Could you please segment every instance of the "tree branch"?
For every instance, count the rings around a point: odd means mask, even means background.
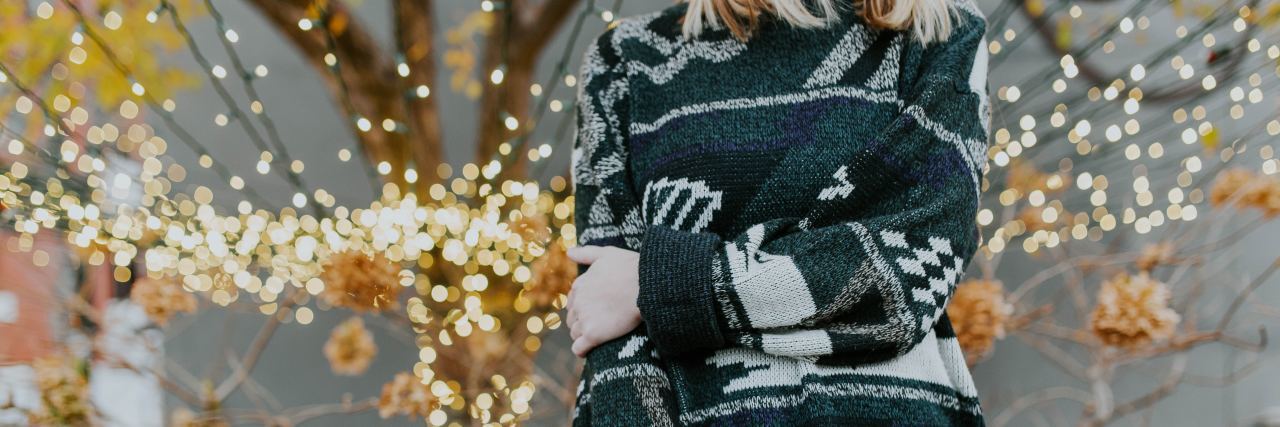
[[[533,62],[563,25],[565,21],[578,4],[580,0],[546,0],[537,8],[525,8],[526,12],[517,15],[518,28],[515,33],[518,37],[514,38],[512,42],[517,47],[512,53],[518,55],[531,55],[522,62]]]
[[[320,28],[304,30],[298,26],[300,20],[313,18],[313,2],[309,0],[245,0],[297,48],[307,62],[317,69],[333,97],[338,100],[348,116],[347,124],[372,163],[385,161],[391,164],[394,170],[402,172],[406,161],[408,135],[398,129],[389,131],[382,128],[382,121],[387,119],[408,124],[406,109],[400,100],[403,96],[394,64],[377,42],[358,22],[350,10],[342,2],[328,2],[323,10]],[[354,117],[367,118],[373,125],[367,132],[357,129]],[[325,57],[332,52],[338,64],[331,72]],[[396,173],[392,178],[403,178],[403,173]],[[438,145],[438,140],[422,142]]]
[[[213,398],[219,401],[225,400],[251,373],[274,334],[291,308],[298,303],[301,293],[300,291],[294,291],[283,298],[275,313],[269,316],[255,337],[244,357],[243,361],[231,376],[218,385],[213,394]]]
[[[401,79],[401,93],[408,111],[407,123],[414,137],[408,146],[422,182],[417,188],[424,189],[440,180],[433,168],[442,161],[442,133],[437,104],[434,97],[413,94],[417,87],[435,88],[434,79],[437,69],[435,62],[433,8],[432,0],[395,0],[393,5],[394,11],[396,44],[404,62],[410,69],[409,75]]]
[[[477,153],[476,162],[482,166],[494,158],[500,144],[527,127],[531,95],[529,91],[538,58],[578,3],[578,0],[547,0],[536,6],[527,1],[509,1],[499,11],[495,11],[494,22],[481,54],[482,73],[486,76],[496,68],[505,67],[505,78],[502,84],[486,85],[480,99]],[[522,156],[516,155],[502,172],[507,176],[517,176],[524,166]],[[521,127],[507,129],[504,114],[514,117]]]

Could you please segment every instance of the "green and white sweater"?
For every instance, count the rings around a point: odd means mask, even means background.
[[[962,0],[955,11],[957,27],[947,41],[924,46],[905,32],[872,30],[850,10],[828,29],[804,30],[769,21],[747,42],[736,41],[722,28],[688,41],[679,34],[685,4],[621,21],[588,48],[581,71],[573,175],[576,192],[576,227],[580,244],[616,246],[640,251],[640,329],[595,349],[588,355],[576,402],[574,425],[981,425],[980,401],[943,308],[980,242],[974,221],[987,146],[988,114],[984,17],[970,0]]]

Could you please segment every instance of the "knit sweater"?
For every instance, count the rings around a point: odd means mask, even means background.
[[[988,136],[985,19],[970,0],[961,0],[954,14],[954,30],[946,41],[923,45],[908,32],[874,30],[850,10],[825,29],[799,29],[767,19],[746,43],[736,40],[724,29],[712,29],[691,40],[680,35],[684,4],[618,22],[587,49],[581,69],[573,163],[578,244],[615,246],[639,252],[639,329],[591,350],[578,386],[574,425],[979,425],[983,423],[977,394],[944,308],[979,243],[975,220]]]

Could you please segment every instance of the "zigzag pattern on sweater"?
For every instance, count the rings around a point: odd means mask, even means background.
[[[586,50],[580,74],[572,173],[575,192],[575,222],[579,244],[612,245],[640,252],[640,328],[594,349],[588,356],[575,401],[574,425],[792,425],[818,422],[857,425],[889,423],[979,425],[983,422],[977,393],[944,310],[977,245],[974,220],[989,130],[984,19],[971,0],[958,1],[956,29],[947,41],[925,47],[905,32],[871,30],[849,11],[827,29],[796,30],[768,20],[749,42],[737,41],[721,28],[691,40],[679,34],[685,4],[621,21]]]

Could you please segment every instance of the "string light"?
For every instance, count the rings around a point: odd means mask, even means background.
[[[5,148],[12,156],[34,156],[38,161],[18,159],[0,174],[0,197],[8,224],[25,237],[50,229],[65,229],[68,243],[87,252],[87,262],[120,266],[141,258],[146,276],[178,278],[189,291],[206,293],[221,306],[248,299],[262,304],[264,312],[290,287],[318,296],[324,291],[320,261],[342,250],[383,253],[401,268],[401,286],[420,287],[419,301],[462,301],[449,330],[460,337],[503,328],[480,295],[494,288],[489,277],[507,277],[520,284],[531,280],[530,262],[545,252],[548,239],[533,239],[512,228],[519,218],[550,218],[545,226],[564,244],[576,240],[569,215],[573,208],[563,177],[544,190],[537,182],[493,181],[507,165],[504,158],[464,165],[456,178],[448,164],[422,170],[442,178],[421,193],[404,192],[394,185],[383,186],[377,200],[362,208],[345,206],[324,189],[295,188],[288,206],[277,209],[203,187],[184,193],[175,188],[186,179],[185,171],[165,157],[168,142],[143,122],[137,129],[93,124],[70,97],[53,97],[51,102],[20,94],[12,110],[25,116],[47,108],[68,117],[43,126],[45,136],[72,134],[58,128],[67,122],[91,144],[61,144],[54,153],[41,153],[20,138],[6,138]],[[1002,85],[994,97],[993,144],[987,155],[994,165],[986,183],[990,200],[978,213],[988,258],[1011,247],[1031,254],[1073,240],[1102,240],[1104,232],[1123,231],[1150,235],[1174,222],[1197,220],[1205,197],[1198,186],[1218,164],[1242,160],[1233,148],[1256,140],[1259,134],[1280,135],[1280,121],[1239,122],[1276,87],[1271,75],[1247,86],[1220,65],[1189,60],[1177,54],[1138,56],[1111,81],[1096,81],[1089,62],[1094,51],[1124,50],[1106,42],[1067,51],[1033,80]],[[563,60],[546,83],[529,85],[529,93],[540,100],[532,117],[502,114],[502,127],[520,134],[500,146],[499,153],[537,161],[568,152],[562,136],[533,147],[523,145],[535,126],[541,128],[543,108],[557,113],[574,106],[556,98],[558,83],[572,89],[578,82]],[[1242,8],[1239,17],[1213,18],[1248,39],[1247,48],[1230,54],[1251,57],[1244,69],[1270,70],[1280,50],[1252,38],[1253,29]],[[1143,104],[1162,94],[1138,89],[1186,81],[1196,93],[1180,116],[1151,118]],[[1019,43],[1034,37],[1008,29],[992,29],[993,65],[1012,55]],[[115,172],[96,147],[130,147],[121,151],[141,157],[143,174]],[[1235,35],[1215,37],[1207,28],[1178,27],[1174,34],[1187,45],[1228,46]],[[1107,38],[1140,37],[1149,26],[1149,18],[1132,14],[1109,24]],[[431,283],[422,272],[441,261],[465,267],[469,274],[459,283]],[[304,163],[263,149],[254,169],[267,176],[277,160],[293,175],[304,172]],[[268,77],[268,67],[213,66],[206,69],[215,77]],[[417,170],[379,161],[375,172],[414,184],[422,178]],[[82,185],[64,177],[51,189],[47,167],[62,164],[90,175]],[[400,132],[404,125],[391,118],[354,117],[359,132],[373,132],[375,119],[383,132]],[[536,334],[558,328],[558,318],[533,316],[518,326]],[[66,59],[76,66],[84,66],[89,54],[79,46],[86,35],[76,29]],[[104,13],[101,26],[113,31],[132,24],[114,10]],[[1260,171],[1271,176],[1280,165],[1270,150],[1259,149]],[[143,193],[138,203],[113,205],[110,196],[135,189]],[[213,116],[219,127],[252,118],[228,111]],[[139,104],[126,99],[118,105],[120,118],[137,118]],[[312,202],[335,208],[330,216],[297,211]],[[510,75],[502,66],[489,71],[488,83],[501,86]],[[432,90],[423,83],[403,92],[404,97],[428,98]],[[250,188],[237,174],[218,176],[234,190]],[[56,12],[47,1],[35,6],[35,16],[48,21]],[[301,325],[313,321],[313,309],[301,306],[292,316]],[[139,98],[150,93],[127,72],[129,92]],[[204,169],[219,168],[211,154],[198,152],[198,164]],[[296,23],[302,31],[327,30],[305,17]],[[175,100],[143,102],[169,112],[176,110]],[[234,45],[241,37],[232,29],[219,29],[222,38]],[[1059,104],[1033,102],[1051,88]],[[1078,21],[1087,14],[1079,5],[1070,5],[1068,15]],[[1035,215],[1022,218],[1002,213],[1035,207]],[[251,95],[251,111],[264,116],[262,101]],[[1232,105],[1219,109],[1213,94],[1224,93]],[[423,345],[423,363],[434,361],[435,348]],[[412,71],[406,62],[396,63],[397,74],[407,78]],[[583,10],[611,23],[614,12]],[[1062,156],[1040,156],[1047,147],[1063,147]],[[336,69],[339,57],[326,51],[323,62]],[[485,0],[480,9],[491,13],[503,4]],[[432,423],[445,424],[445,412],[431,413]],[[352,161],[351,149],[338,151],[340,162]],[[234,206],[235,213],[219,215],[215,206]],[[1073,160],[1049,165],[1034,164],[1048,158]],[[154,25],[160,16],[152,10],[144,19]],[[1047,223],[1048,228],[1035,230],[1028,221]],[[0,73],[0,83],[11,83],[8,71]]]

